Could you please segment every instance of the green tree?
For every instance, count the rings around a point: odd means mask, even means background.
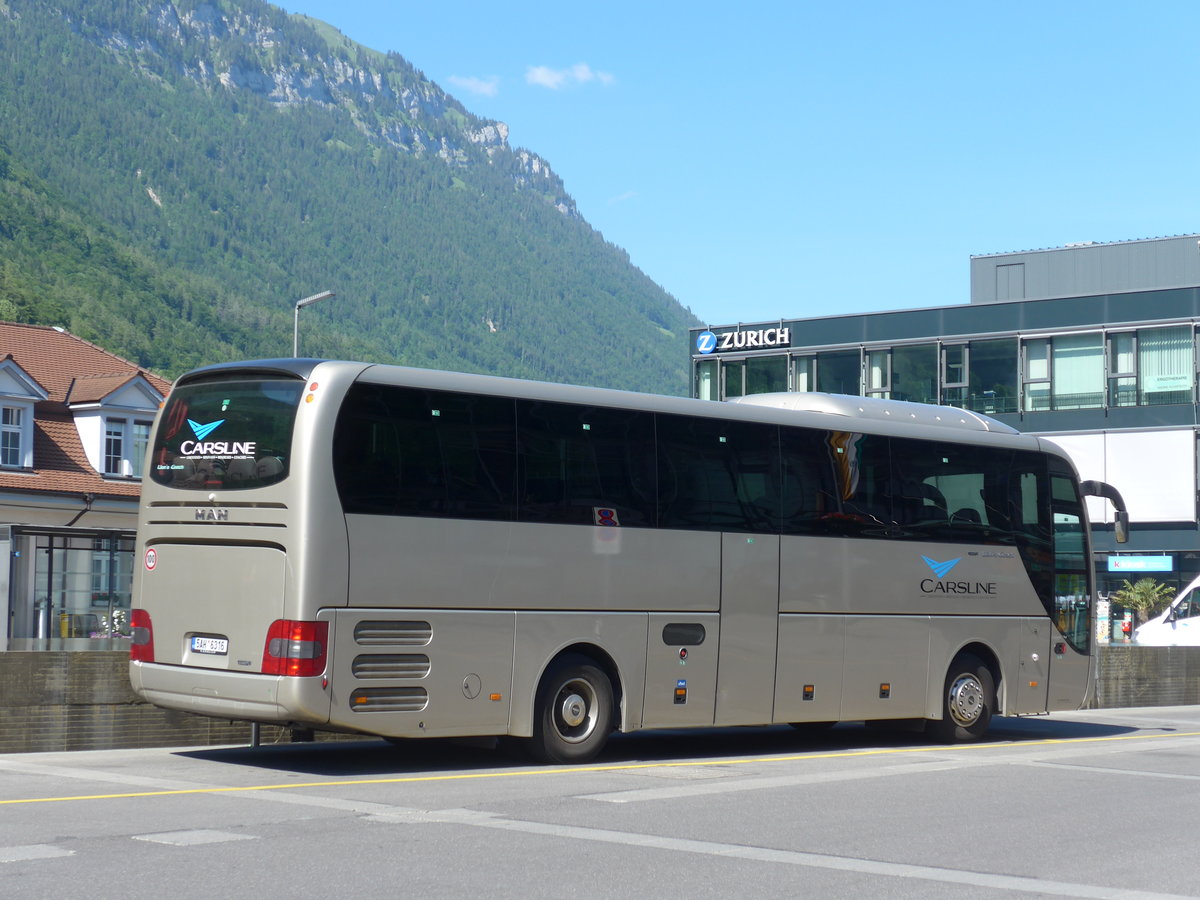
[[[1135,626],[1145,621],[1167,606],[1174,597],[1176,589],[1161,583],[1152,578],[1146,577],[1131,584],[1129,580],[1124,580],[1122,587],[1110,595],[1110,600],[1135,612]]]
[[[163,6],[144,0],[0,0],[0,303],[0,317],[60,326],[169,377],[203,362],[275,356],[290,350],[291,303],[319,288],[335,289],[338,299],[305,315],[305,347],[319,355],[669,393],[686,393],[690,368],[685,339],[696,318],[581,218],[561,179],[521,150],[475,140],[488,125],[405,61],[355,44],[332,27],[257,0],[189,1]],[[279,76],[294,88],[285,100],[271,89]],[[215,73],[242,73],[226,85]]]

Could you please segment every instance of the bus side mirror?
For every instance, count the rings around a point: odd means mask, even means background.
[[[1124,510],[1118,510],[1114,520],[1114,532],[1116,543],[1126,543],[1128,539],[1129,519],[1128,512]]]
[[[1117,543],[1126,543],[1128,538],[1129,518],[1125,502],[1117,489],[1104,482],[1092,480],[1080,481],[1081,493],[1086,496],[1102,497],[1109,500],[1112,504],[1115,512],[1114,527],[1114,535]]]

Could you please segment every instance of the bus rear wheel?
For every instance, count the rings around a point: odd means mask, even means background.
[[[995,706],[995,689],[993,676],[984,662],[975,655],[964,653],[955,658],[948,670],[943,693],[943,715],[941,721],[929,721],[927,730],[935,739],[945,742],[967,742],[977,740],[987,731]]]
[[[536,758],[548,763],[576,763],[586,761],[596,756],[607,741],[613,722],[613,690],[607,674],[586,657],[571,654],[555,662],[544,675],[538,691],[531,751]]]

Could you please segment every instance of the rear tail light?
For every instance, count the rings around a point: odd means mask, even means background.
[[[150,615],[145,609],[131,609],[130,618],[131,634],[130,657],[131,661],[153,662],[155,657],[154,653],[153,632]]]
[[[326,662],[328,626],[326,622],[282,620],[275,620],[268,629],[264,650],[261,671],[266,674],[300,677],[320,675],[324,670]]]

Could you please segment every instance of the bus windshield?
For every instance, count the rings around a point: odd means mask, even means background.
[[[200,490],[260,488],[287,478],[294,420],[305,382],[290,379],[256,378],[244,380],[219,380],[198,382],[174,388],[166,404],[154,440],[149,475],[155,482],[176,488]]]

